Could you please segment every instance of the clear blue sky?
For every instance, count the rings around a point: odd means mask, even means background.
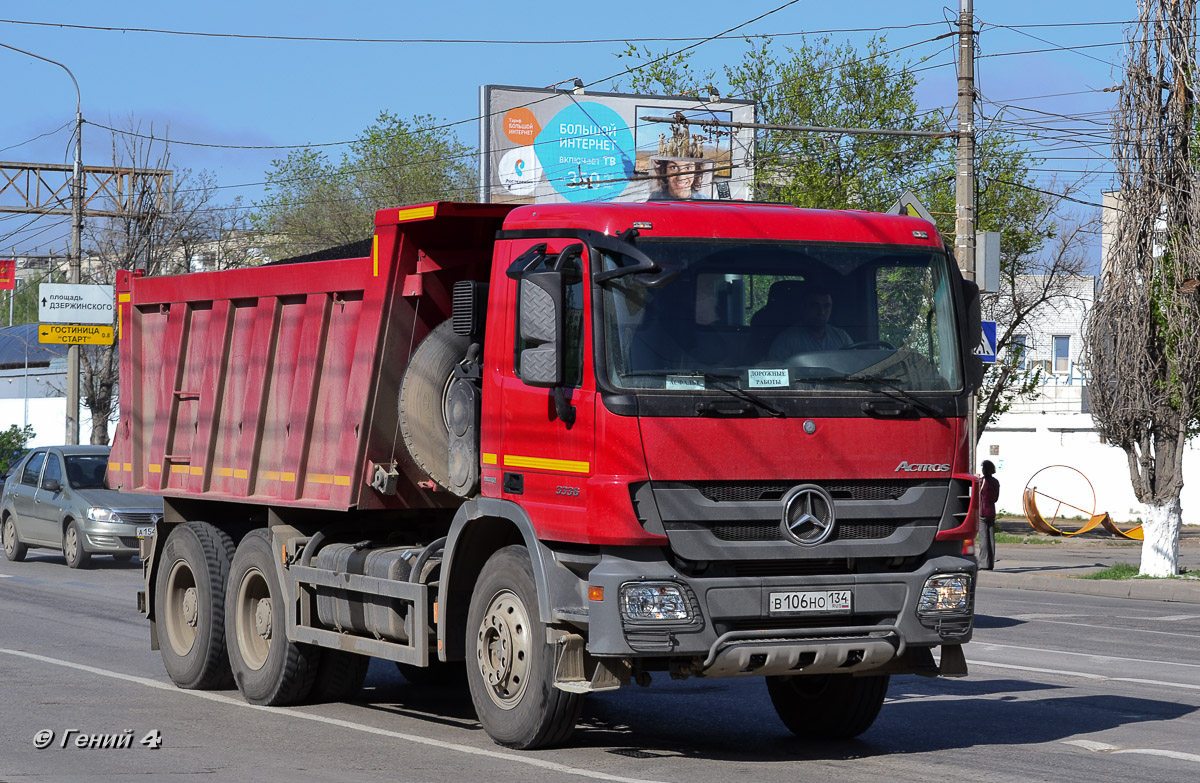
[[[540,87],[577,77],[606,90],[628,61],[615,58],[625,39],[648,37],[709,37],[782,5],[784,0],[742,2],[613,0],[600,4],[538,0],[510,3],[450,0],[432,3],[218,0],[190,3],[143,0],[8,0],[0,8],[0,41],[64,63],[79,81],[85,125],[84,161],[103,166],[111,160],[111,136],[96,124],[166,133],[174,140],[217,145],[286,145],[351,140],[384,109],[403,116],[426,113],[453,122],[465,143],[477,143],[478,86],[489,83]],[[1130,21],[1136,14],[1135,0],[975,1],[975,14],[982,25],[978,71],[985,125],[1000,105],[1011,104],[1008,128],[1024,133],[1035,123],[1052,130],[1039,148],[1048,159],[1038,179],[1075,178],[1080,171],[1108,171],[1107,120],[1115,96],[1097,91],[1120,81],[1123,25],[1096,23]],[[952,39],[925,42],[950,30],[958,3],[801,0],[737,32],[776,35],[775,46],[785,46],[796,32],[912,26],[886,30],[888,48],[917,44],[903,52],[914,60],[927,57],[919,95],[923,109],[954,106],[955,92]],[[59,68],[0,47],[5,116],[0,125],[0,161],[67,162],[76,95],[67,74]],[[210,170],[222,187],[221,200],[262,198],[261,183],[269,162],[287,152],[176,146],[171,149],[174,166]],[[398,43],[287,41],[133,32],[132,27],[199,33],[310,37],[540,41],[617,39],[613,42],[564,44]],[[0,252],[66,248],[70,220],[36,225],[14,237],[12,229],[29,221],[0,214]],[[716,70],[741,58],[745,42],[719,39],[696,47],[695,65]],[[863,45],[874,32],[836,32],[832,37]],[[18,24],[13,21],[119,28],[125,32]],[[1111,180],[1102,173],[1086,193],[1094,201]],[[689,42],[646,43],[655,51],[686,46]],[[1072,116],[1065,119],[1032,110]]]

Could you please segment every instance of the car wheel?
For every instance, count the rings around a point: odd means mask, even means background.
[[[6,559],[16,562],[22,561],[27,553],[27,546],[20,542],[17,533],[14,515],[7,515],[4,519],[0,532],[3,540],[3,547]]]
[[[67,565],[71,568],[76,569],[88,566],[90,554],[84,550],[82,537],[74,520],[68,524],[63,536],[62,549]]]

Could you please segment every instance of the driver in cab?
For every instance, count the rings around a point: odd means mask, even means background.
[[[797,323],[781,331],[770,347],[768,355],[771,359],[784,360],[799,353],[821,351],[838,350],[852,344],[853,340],[847,332],[829,323],[833,305],[832,296],[828,290],[810,283],[802,289],[796,303],[798,310]]]

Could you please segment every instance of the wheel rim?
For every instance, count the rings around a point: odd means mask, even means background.
[[[174,653],[179,656],[185,656],[192,648],[196,638],[199,610],[198,593],[193,572],[185,561],[180,560],[173,564],[168,576],[166,587],[164,624],[168,641]]]
[[[243,661],[250,670],[259,670],[264,666],[271,648],[273,633],[273,613],[269,584],[260,569],[252,568],[244,574],[239,584],[235,605],[235,624],[238,647]]]
[[[6,553],[10,555],[14,552],[16,547],[15,526],[11,518],[5,521],[2,531],[3,547]]]
[[[64,553],[65,557],[68,562],[73,562],[77,559],[79,552],[79,543],[77,531],[73,526],[67,528],[64,540]]]
[[[505,590],[497,593],[490,602],[478,629],[477,640],[477,664],[488,694],[494,703],[503,709],[511,709],[519,703],[528,683],[532,649],[529,616],[521,599],[511,591]]]

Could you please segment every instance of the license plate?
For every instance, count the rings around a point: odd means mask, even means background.
[[[769,595],[769,614],[789,614],[811,612],[851,612],[852,590],[771,592]]]
[[[154,537],[154,526],[139,526],[137,529],[137,538],[142,539]]]

